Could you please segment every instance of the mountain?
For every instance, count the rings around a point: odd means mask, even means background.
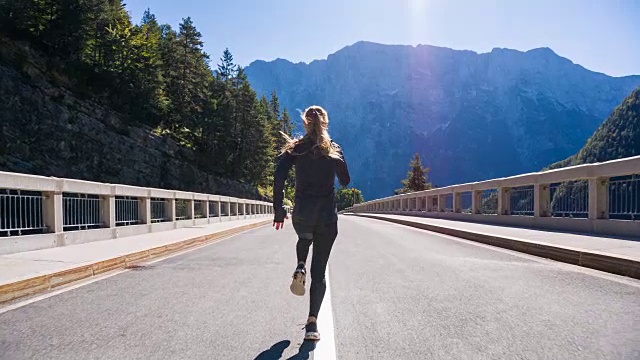
[[[276,89],[282,105],[290,109],[302,109],[314,103],[326,108],[329,114],[331,135],[343,148],[352,173],[353,185],[362,190],[365,198],[370,199],[391,195],[405,175],[412,155],[419,151],[424,165],[431,168],[430,181],[439,186],[476,181],[534,171],[575,153],[617,104],[640,84],[640,75],[616,78],[590,71],[558,55],[546,47],[524,52],[498,48],[483,54],[426,45],[412,46],[384,45],[367,42],[359,42],[342,49],[323,60],[297,64],[281,59],[268,62],[256,60],[245,69],[251,85],[260,94],[267,94]]]
[[[635,90],[617,106],[609,116],[588,140],[582,149],[572,156],[564,160],[551,165],[548,169],[552,169],[570,166],[607,161],[640,155],[640,87]]]

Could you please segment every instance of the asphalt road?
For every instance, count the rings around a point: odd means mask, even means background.
[[[340,217],[339,234],[329,266],[331,298],[337,359],[640,359],[640,281],[570,266],[380,221],[353,217]],[[0,359],[313,359],[314,355],[306,345],[300,348],[309,300],[290,295],[288,287],[295,260],[295,236],[289,222],[283,232],[264,227],[136,270],[128,271],[0,314]],[[316,360],[324,360],[319,352],[335,344],[325,331],[325,338],[317,344]]]

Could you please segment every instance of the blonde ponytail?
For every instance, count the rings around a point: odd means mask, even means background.
[[[302,138],[297,139],[293,139],[287,135],[281,132],[281,133],[287,142],[283,148],[283,152],[291,152],[297,143],[306,138],[310,139],[314,143],[313,148],[319,148],[323,155],[335,158],[339,158],[339,154],[333,144],[328,131],[328,123],[329,121],[327,112],[322,107],[313,105],[307,108],[301,115],[304,126],[307,134]]]

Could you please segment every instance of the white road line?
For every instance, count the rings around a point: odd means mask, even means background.
[[[336,353],[333,318],[333,311],[331,301],[331,294],[329,276],[329,268],[327,267],[325,276],[326,280],[326,290],[325,295],[318,317],[318,330],[321,336],[321,340],[317,344],[313,354],[314,360],[336,360]]]
[[[131,269],[122,269],[102,275],[97,276],[84,280],[80,280],[80,282],[75,284],[62,286],[61,288],[47,293],[0,308],[0,314],[8,312],[41,300],[43,300],[60,294],[69,291],[79,288],[83,286],[115,276],[133,270]],[[245,233],[259,228],[248,229],[242,232],[218,239],[210,243],[201,245],[193,248],[188,249],[163,257],[142,263],[146,265],[155,263],[191,252],[207,246],[209,246]]]

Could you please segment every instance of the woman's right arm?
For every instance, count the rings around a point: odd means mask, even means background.
[[[350,176],[347,165],[346,160],[342,151],[341,147],[336,146],[339,157],[338,159],[335,159],[336,165],[336,174],[338,178],[340,184],[345,187],[349,185],[350,181]]]

